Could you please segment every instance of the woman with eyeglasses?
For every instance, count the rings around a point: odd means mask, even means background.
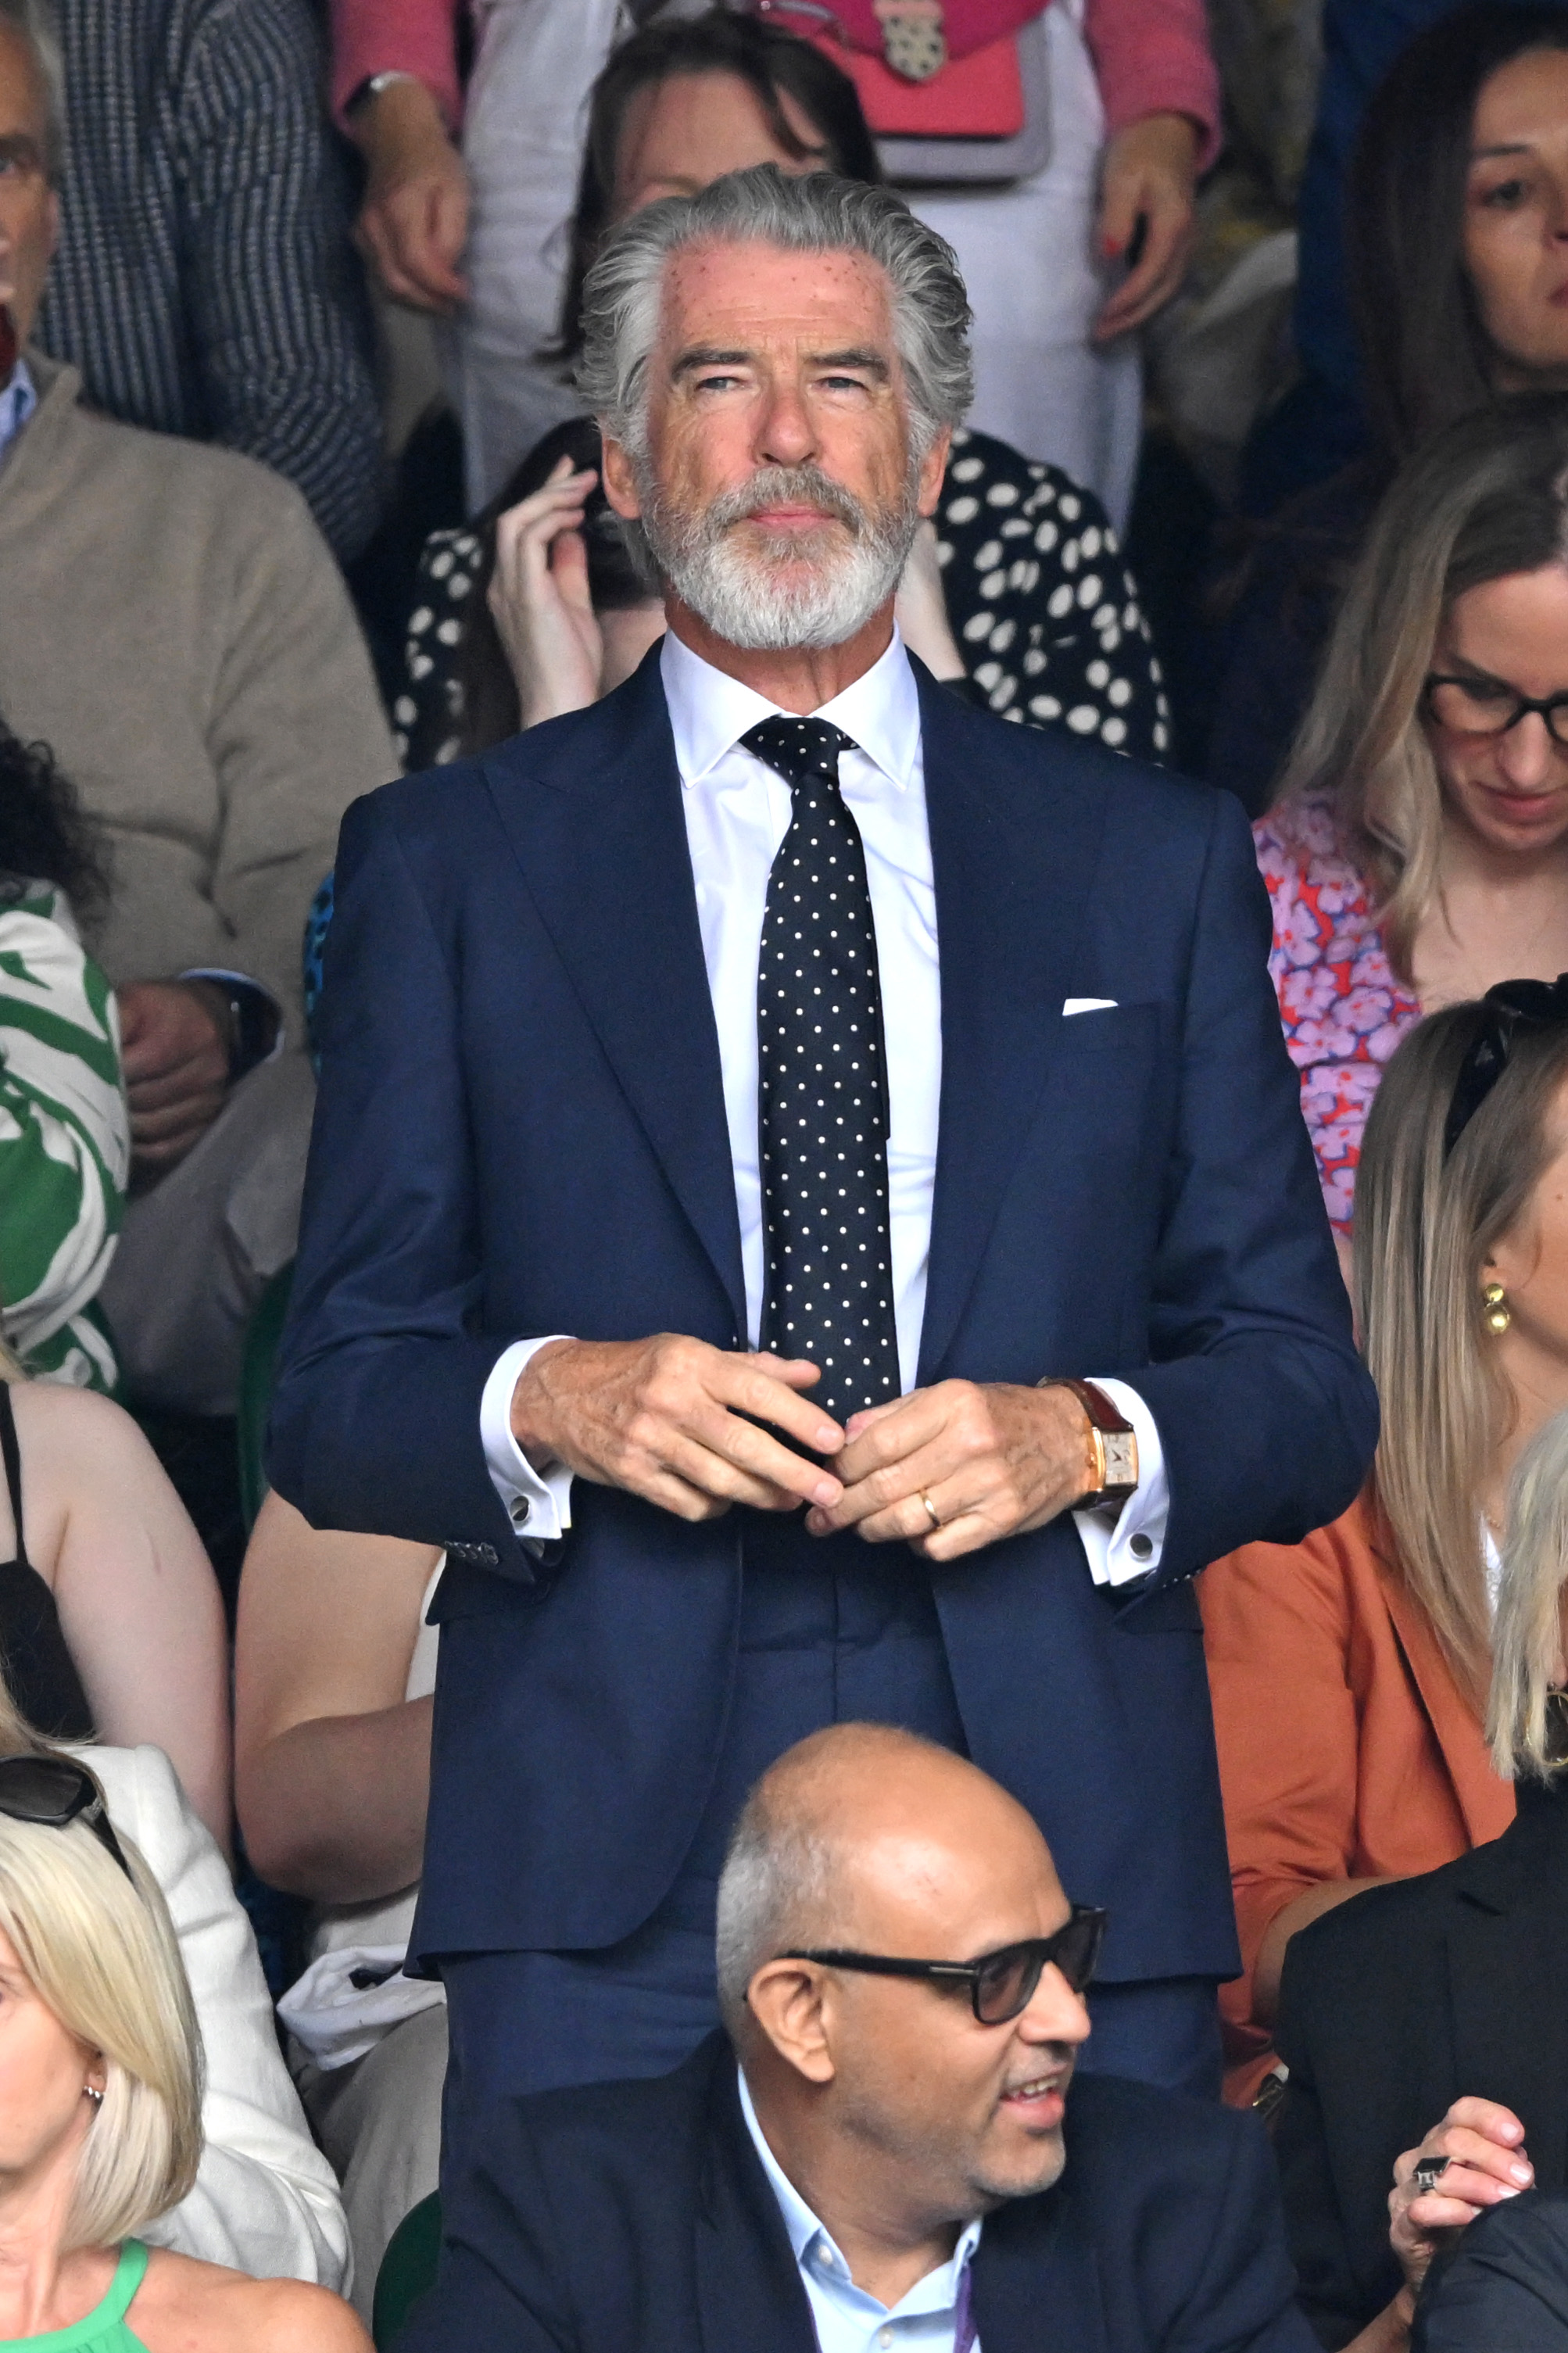
[[[254,2278],[154,2243],[162,2222],[196,2186],[203,2152],[203,2039],[172,1922],[157,1883],[134,1847],[111,1829],[92,1776],[63,1757],[9,1757],[0,1762],[0,2341],[48,2353],[362,2353],[369,2342],[353,2314],[331,2292],[286,2277]]]
[[[1271,967],[1331,1220],[1347,1250],[1363,1128],[1384,1068],[1403,1036],[1424,1016],[1518,975],[1548,979],[1568,967],[1568,397],[1539,395],[1460,419],[1412,457],[1387,494],[1348,591],[1277,803],[1254,829],[1273,915]]]
[[[138,2229],[148,2242],[262,2277],[289,2277],[341,2288],[348,2274],[348,2232],[331,2167],[312,2142],[279,2052],[274,2018],[248,1919],[236,1897],[227,1865],[159,1748],[58,1745],[42,1739],[18,1712],[4,1680],[0,1680],[0,1831],[8,1815],[43,1822],[80,1819],[156,1893],[161,1935],[173,1931],[183,2000],[192,2006],[204,2063],[196,2090],[195,2147],[174,2195]],[[11,2000],[7,1957],[0,1952],[0,2251],[8,2247],[5,2043]],[[0,1929],[12,1936],[5,1912],[4,1861],[0,1858]],[[0,2308],[0,2338],[26,2332],[7,2328]]]
[[[1513,1813],[1512,1791],[1490,1768],[1481,1731],[1493,1662],[1493,1611],[1510,1477],[1521,1451],[1550,1419],[1568,1409],[1568,976],[1551,983],[1518,979],[1420,1021],[1391,1058],[1368,1118],[1356,1194],[1355,1292],[1363,1350],[1380,1394],[1384,1422],[1371,1482],[1350,1512],[1295,1546],[1247,1546],[1205,1570],[1199,1588],[1244,1976],[1220,1991],[1231,2101],[1277,2097],[1275,2024],[1288,1947],[1302,1927],[1368,1887],[1432,1870],[1502,1834]]]

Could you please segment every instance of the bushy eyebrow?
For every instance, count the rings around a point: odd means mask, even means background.
[[[680,353],[671,367],[672,381],[709,368],[752,364],[757,354],[750,349],[697,345]],[[855,368],[885,382],[890,379],[890,369],[887,359],[876,350],[859,347],[808,355],[809,364],[819,369]]]

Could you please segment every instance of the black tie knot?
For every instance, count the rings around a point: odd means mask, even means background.
[[[799,717],[779,713],[752,727],[739,741],[795,787],[809,780],[838,784],[838,758],[843,751],[858,748],[851,738],[836,725],[813,716]]]

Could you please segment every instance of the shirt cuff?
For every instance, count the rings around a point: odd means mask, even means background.
[[[1162,1444],[1153,1415],[1140,1392],[1123,1382],[1091,1375],[1094,1385],[1109,1398],[1135,1430],[1140,1476],[1138,1486],[1121,1506],[1073,1512],[1094,1583],[1100,1586],[1123,1586],[1151,1577],[1160,1566],[1169,1514],[1169,1487]]]
[[[542,1472],[535,1469],[518,1444],[510,1426],[510,1409],[516,1383],[538,1349],[563,1335],[547,1335],[510,1345],[498,1358],[485,1384],[480,1405],[480,1440],[489,1477],[518,1535],[530,1545],[559,1540],[571,1526],[570,1496],[574,1474],[563,1464],[554,1464]]]

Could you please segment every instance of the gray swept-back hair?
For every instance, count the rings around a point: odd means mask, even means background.
[[[756,1968],[785,1949],[811,1939],[826,1905],[836,1861],[830,1843],[807,1820],[783,1815],[771,1802],[766,1780],[752,1790],[731,1834],[717,1890],[716,1949],[717,1982],[721,2014],[732,2040],[737,2039],[747,2017],[746,1991]]]
[[[45,94],[47,112],[44,161],[47,176],[53,186],[58,185],[64,164],[65,127],[64,69],[54,0],[0,0],[0,24],[7,25],[28,43],[37,64]]]
[[[706,243],[758,243],[794,252],[860,252],[880,266],[889,281],[895,337],[906,381],[915,452],[922,457],[942,427],[959,425],[973,396],[973,376],[968,340],[971,309],[952,249],[891,190],[820,172],[790,176],[771,162],[724,176],[691,196],[664,198],[632,214],[611,233],[584,281],[582,348],[576,385],[605,432],[639,461],[646,456],[649,362],[657,341],[664,272],[668,258],[680,249]]]

